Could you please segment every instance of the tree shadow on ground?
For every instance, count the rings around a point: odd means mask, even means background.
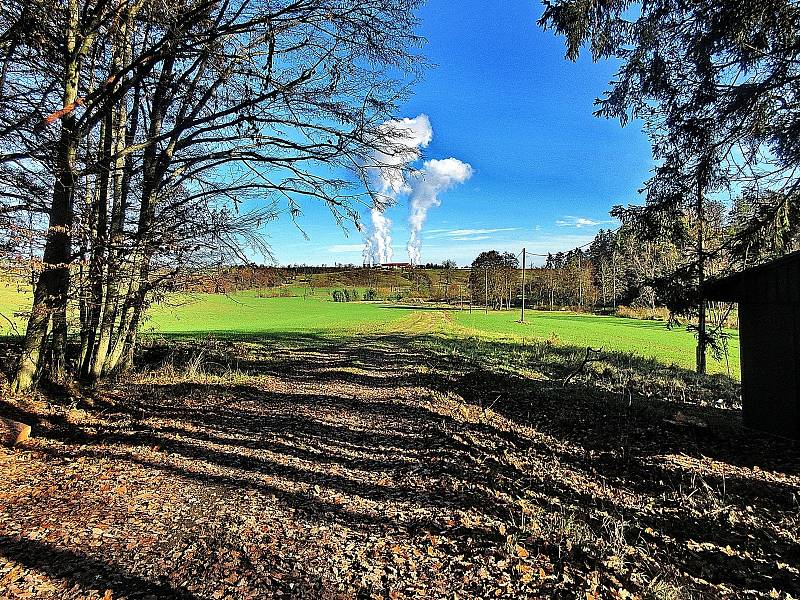
[[[563,584],[565,566],[582,573],[612,569],[606,562],[621,546],[630,547],[643,567],[617,569],[617,578],[641,592],[649,569],[664,568],[693,590],[689,576],[740,591],[796,590],[795,576],[778,563],[800,566],[800,547],[788,528],[798,523],[796,474],[800,472],[797,445],[741,428],[738,411],[718,408],[711,403],[721,394],[735,393],[735,384],[720,378],[701,378],[625,354],[607,354],[608,372],[584,372],[565,385],[564,378],[575,370],[586,349],[560,346],[469,343],[440,336],[378,335],[349,340],[305,333],[294,335],[208,337],[204,341],[175,339],[168,346],[153,345],[143,353],[147,365],[133,381],[110,383],[94,392],[95,408],[103,412],[102,424],[89,427],[61,421],[47,434],[60,444],[38,448],[55,459],[113,461],[167,473],[177,481],[191,481],[231,496],[247,489],[305,514],[307,519],[343,526],[363,537],[393,530],[414,541],[434,531],[461,550],[499,552],[507,542],[496,526],[501,523],[552,563]],[[570,539],[564,519],[577,519],[591,531],[590,539]],[[695,403],[668,400],[678,379]],[[535,530],[514,525],[521,510],[540,523]],[[458,521],[465,512],[482,517],[479,525]],[[703,423],[674,421],[678,409]],[[647,383],[656,374],[664,381]]]
[[[55,580],[66,580],[72,585],[78,585],[87,590],[110,590],[113,597],[166,597],[184,600],[193,600],[195,596],[179,589],[175,589],[165,582],[154,583],[144,578],[122,571],[111,562],[96,559],[89,556],[69,551],[46,542],[5,536],[0,536],[0,557],[35,570]],[[25,591],[20,589],[18,597],[24,597]]]
[[[433,356],[418,349],[426,346],[419,336],[391,335],[333,348],[312,338],[303,340],[308,353],[327,356],[318,364],[308,360],[308,355],[282,354],[270,361],[268,368],[294,380],[350,384],[391,389],[414,385],[444,393],[457,392],[468,404],[491,410],[517,424],[535,427],[536,431],[573,446],[573,451],[558,454],[557,461],[581,472],[597,474],[601,478],[648,499],[672,493],[676,504],[682,494],[690,496],[698,490],[716,500],[754,509],[773,522],[797,510],[797,487],[792,483],[765,480],[757,475],[721,475],[673,465],[668,468],[659,464],[665,455],[687,456],[701,461],[708,457],[735,466],[764,468],[791,475],[800,472],[796,443],[741,428],[739,411],[668,401],[629,385],[617,390],[588,379],[566,387],[557,380],[534,380],[514,374],[487,370],[482,364],[447,355]],[[725,520],[731,511],[699,506],[699,515],[683,518],[674,509],[671,516],[644,515],[606,502],[608,508],[642,530],[655,529],[685,542],[701,539],[723,548],[732,544],[746,545],[755,537],[762,549],[794,561],[799,557],[797,542],[776,540],[774,532],[754,530]],[[736,388],[723,377],[705,378],[623,354],[610,355],[609,363],[632,371],[634,377],[647,378],[657,369],[696,385],[693,393],[715,397]],[[763,589],[790,576],[775,573],[774,565],[765,569],[749,560],[721,557],[733,580],[748,581],[753,572],[763,574]],[[561,346],[547,349],[556,359],[547,364],[550,376],[559,379],[573,368],[583,351],[579,348]],[[563,503],[574,505],[603,504],[597,497],[551,482],[544,493],[554,495]],[[495,429],[492,434],[527,452],[553,452],[552,447],[539,447],[518,435]],[[678,409],[700,421],[701,425],[671,423]],[[406,366],[419,365],[421,354],[424,362],[439,368],[423,372],[401,373]],[[493,344],[503,354],[520,350],[517,345]],[[266,365],[253,362],[240,367],[257,374]],[[448,344],[438,339],[427,341],[427,347]],[[356,364],[364,368],[358,371],[339,368]],[[465,429],[464,422],[451,427]],[[699,475],[703,485],[695,485]]]

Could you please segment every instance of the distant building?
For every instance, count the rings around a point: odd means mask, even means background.
[[[769,263],[747,269],[740,273],[708,282],[704,289],[706,298],[710,300],[737,302],[739,307],[739,332],[744,424],[750,427],[800,440],[800,252],[795,252]]]
[[[413,268],[413,264],[409,262],[391,262],[387,263],[382,263],[380,268],[389,269],[408,269]]]

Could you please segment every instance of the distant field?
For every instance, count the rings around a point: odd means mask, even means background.
[[[664,322],[562,312],[526,311],[526,325],[518,323],[519,311],[490,312],[487,316],[483,311],[452,311],[455,321],[464,328],[466,333],[471,331],[479,335],[491,334],[513,338],[544,339],[551,338],[560,343],[584,347],[589,346],[624,352],[631,352],[647,357],[652,357],[666,364],[671,364],[690,369],[694,367],[696,338],[682,326],[667,330]],[[728,360],[731,375],[739,379],[739,340],[737,331],[729,329],[729,355]],[[727,373],[728,369],[725,360],[717,361],[709,356],[708,365],[710,373]]]
[[[327,291],[317,290],[314,297],[261,297],[254,291],[225,295],[201,294],[180,298],[171,299],[172,306],[164,304],[154,306],[143,330],[158,333],[194,333],[211,332],[224,333],[329,332],[337,331],[352,332],[398,321],[405,316],[405,311],[387,310],[377,304],[356,302],[348,303],[336,303],[328,300],[330,296]]]
[[[368,303],[337,303],[326,301],[329,297],[327,291],[317,290],[316,298],[259,298],[256,292],[244,292],[230,296],[200,295],[178,307],[156,306],[145,330],[162,333],[226,332],[234,333],[321,332],[352,332],[379,328],[410,333],[409,318],[416,312],[431,309]],[[480,311],[449,310],[452,320],[437,320],[437,332],[484,338],[502,338],[518,341],[525,339],[550,339],[565,345],[601,347],[611,351],[631,352],[685,368],[693,368],[695,336],[681,327],[670,330],[662,322],[560,312],[528,311],[525,326],[517,322],[519,313],[515,311],[491,312],[487,315]],[[731,375],[738,378],[739,368],[738,332],[729,330],[729,363]],[[709,357],[709,372],[727,373],[728,367],[724,360],[717,361]]]
[[[24,331],[25,324],[25,320],[14,315],[16,313],[29,310],[32,302],[32,295],[29,289],[25,288],[18,288],[17,282],[11,282],[0,280],[0,335],[7,335],[15,333],[12,324],[16,327],[17,331]]]
[[[311,297],[307,287],[280,288],[294,297],[261,297],[280,292],[276,290],[241,292],[229,295],[200,294],[172,297],[168,303],[154,305],[143,327],[143,333],[172,334],[230,333],[235,334],[282,333],[299,332],[349,335],[377,331],[412,333],[424,333],[423,328],[436,322],[436,333],[486,339],[503,339],[512,341],[552,339],[555,343],[583,347],[602,347],[609,351],[630,352],[689,369],[694,367],[695,336],[681,327],[669,331],[662,322],[561,312],[529,311],[524,325],[517,322],[519,313],[515,311],[491,312],[487,315],[478,310],[472,312],[453,310],[437,312],[450,317],[434,320],[413,320],[414,313],[432,309],[377,303],[335,303],[330,301],[330,290],[317,288]],[[24,330],[24,321],[13,317],[14,312],[28,309],[31,301],[29,292],[17,290],[17,285],[3,283],[0,287],[0,314],[14,321],[19,331]],[[728,363],[709,358],[709,371],[713,373],[730,373],[735,379],[739,378],[739,345],[737,331],[730,331]],[[0,336],[14,333],[7,319],[0,316]]]

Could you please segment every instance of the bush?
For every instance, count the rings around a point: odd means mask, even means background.
[[[363,300],[368,301],[373,301],[378,299],[378,295],[375,289],[369,289],[364,292]]]
[[[669,318],[669,310],[664,307],[658,307],[654,308],[646,307],[631,307],[621,305],[617,307],[617,316],[642,320],[652,320],[667,321]]]
[[[361,297],[357,289],[346,289],[340,290],[336,290],[332,291],[332,297],[334,302],[344,302],[359,301]]]

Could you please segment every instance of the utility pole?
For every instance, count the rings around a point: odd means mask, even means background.
[[[607,306],[606,290],[606,276],[605,278],[606,263],[605,259],[601,259],[601,279],[603,304],[603,308]]]
[[[488,267],[489,266],[485,267],[485,284],[484,288],[485,294],[485,314],[488,314]]]
[[[522,294],[521,317],[520,322],[523,323],[525,322],[525,284],[526,254],[526,250],[524,247],[522,250]]]
[[[614,233],[614,237],[612,251],[612,305],[615,310],[617,306],[617,274],[616,270],[617,262],[617,237],[618,233]]]

